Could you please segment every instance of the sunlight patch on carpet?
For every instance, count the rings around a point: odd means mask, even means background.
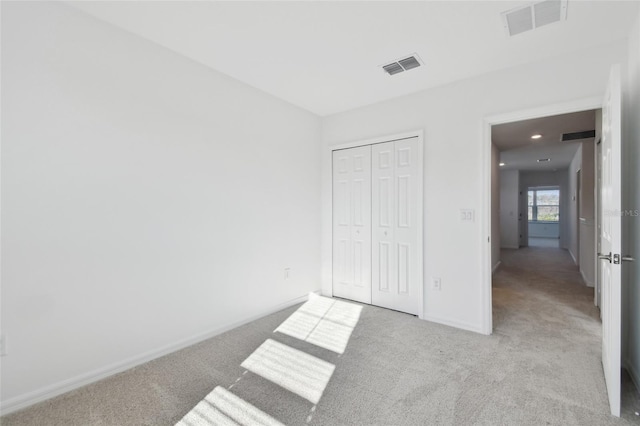
[[[275,331],[285,334],[337,353],[343,354],[345,350],[353,330],[358,322],[362,308],[361,306],[316,295],[312,293],[309,300],[280,325]]]
[[[175,425],[178,426],[210,426],[214,425],[227,426],[285,426],[275,419],[222,387],[218,386],[200,402]]]
[[[302,397],[315,404],[320,400],[325,388],[335,369],[334,365],[311,355],[270,339],[268,339],[249,356],[240,366]]]

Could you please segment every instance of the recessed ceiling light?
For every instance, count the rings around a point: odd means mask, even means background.
[[[550,158],[545,158],[541,159],[539,159],[536,161],[540,163],[543,162],[549,162],[550,160]]]
[[[540,134],[535,134],[531,136],[531,139],[539,139],[543,136]]]
[[[504,162],[500,162],[499,165],[499,166],[503,167],[501,166],[505,166],[505,163]]]

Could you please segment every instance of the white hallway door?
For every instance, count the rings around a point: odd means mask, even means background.
[[[418,202],[420,198],[418,138],[372,145],[372,191],[373,195],[372,210],[372,258],[374,269],[372,275],[372,304],[417,315],[419,308],[419,269],[420,261],[418,248],[419,240],[418,225],[419,215]]]
[[[371,300],[371,145],[333,152],[333,292],[335,296],[370,304]]]
[[[621,255],[621,108],[620,67],[614,66],[611,71],[602,109],[602,123],[601,160],[602,170],[601,193],[601,223],[600,236],[601,240],[600,267],[602,322],[602,360],[610,406],[611,414],[620,417],[621,367],[621,269],[622,260],[628,260]]]
[[[421,304],[422,266],[422,231],[421,227],[422,211],[422,168],[418,137],[333,151],[333,292],[335,296],[418,315]]]

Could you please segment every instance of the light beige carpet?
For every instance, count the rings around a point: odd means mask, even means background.
[[[213,396],[235,402],[233,407],[252,407],[275,421],[290,425],[600,425],[640,424],[638,394],[627,385],[622,419],[610,417],[600,359],[600,322],[593,304],[593,291],[582,284],[579,273],[565,250],[528,248],[503,252],[502,266],[494,277],[494,335],[484,336],[427,322],[405,314],[365,305],[342,354],[275,330],[298,309],[290,308],[129,371],[2,418],[3,425],[174,425],[218,387],[230,390],[231,396],[219,390]],[[240,366],[269,339],[335,366],[321,395],[305,398]]]

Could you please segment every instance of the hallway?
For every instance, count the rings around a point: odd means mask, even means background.
[[[594,289],[584,285],[579,270],[566,250],[555,248],[529,247],[516,250],[502,250],[501,266],[493,278],[494,335],[510,340],[512,345],[517,348],[518,361],[531,376],[534,392],[545,392],[547,398],[598,412],[608,412],[608,404],[601,362],[601,323],[598,310],[593,303]],[[630,382],[628,375],[623,373],[623,398],[622,417],[636,422],[640,419],[635,413],[639,408],[638,396]]]
[[[529,247],[516,250],[503,250],[501,254],[501,265],[493,280],[494,332],[527,333],[540,333],[544,328],[545,336],[549,337],[556,333],[567,333],[573,335],[576,330],[584,331],[594,341],[599,342],[601,325],[597,308],[593,304],[593,289],[583,284],[578,267],[574,265],[567,251],[562,249],[542,247]],[[563,324],[563,328],[558,328],[555,324]]]

